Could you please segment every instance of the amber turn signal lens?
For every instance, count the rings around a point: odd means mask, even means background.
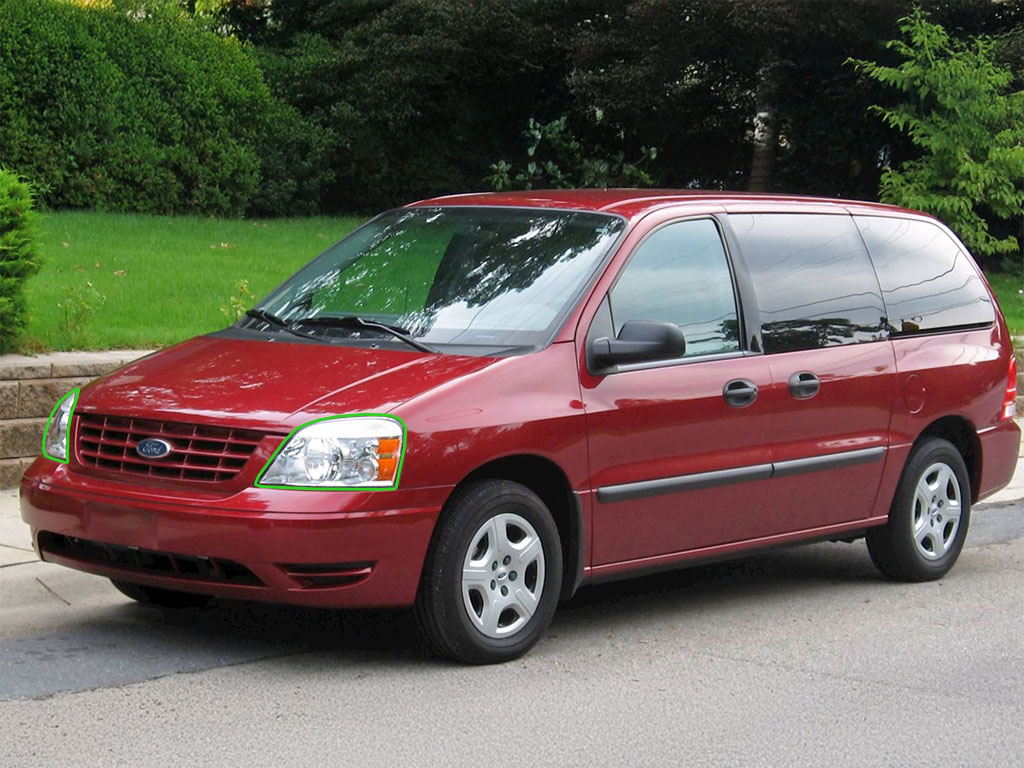
[[[378,445],[378,480],[393,480],[398,467],[398,456],[400,440],[397,438],[384,438],[379,440]]]

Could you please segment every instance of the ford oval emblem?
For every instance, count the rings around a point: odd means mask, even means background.
[[[166,440],[155,438],[144,438],[137,443],[136,452],[141,456],[148,459],[159,459],[167,456],[173,451],[173,446]]]

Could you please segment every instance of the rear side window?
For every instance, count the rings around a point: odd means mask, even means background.
[[[739,241],[758,301],[763,345],[767,354],[881,340],[885,338],[885,310],[876,276],[864,245],[850,216],[814,214],[730,214],[729,220]]]
[[[893,333],[908,334],[968,326],[986,325],[994,321],[995,315],[991,298],[971,259],[958,244],[937,226],[927,222],[884,217],[856,216],[855,220],[868,247],[878,275]]]
[[[643,320],[675,323],[681,328],[686,341],[685,357],[737,351],[739,347],[738,318],[731,273],[718,228],[713,221],[701,219],[673,223],[656,230],[636,250],[610,293],[610,303],[615,334],[630,320]]]

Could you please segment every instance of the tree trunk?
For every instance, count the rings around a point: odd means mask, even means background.
[[[775,162],[779,139],[777,112],[777,101],[779,85],[779,64],[773,57],[769,57],[758,69],[758,80],[756,88],[753,146],[753,154],[748,189],[753,192],[766,192],[771,190],[773,182]]]

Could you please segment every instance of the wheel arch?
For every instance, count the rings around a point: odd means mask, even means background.
[[[563,577],[560,599],[565,600],[571,598],[581,582],[585,560],[584,544],[585,538],[581,498],[572,489],[567,476],[560,466],[550,459],[534,454],[515,454],[494,459],[472,470],[453,489],[452,494],[472,482],[489,479],[502,479],[522,484],[538,495],[551,513],[559,533],[563,558]]]
[[[978,501],[982,468],[982,453],[981,444],[974,426],[964,416],[950,415],[932,421],[918,436],[914,443],[915,448],[924,440],[932,437],[944,439],[954,445],[966,463],[971,486],[971,500],[972,504]]]

